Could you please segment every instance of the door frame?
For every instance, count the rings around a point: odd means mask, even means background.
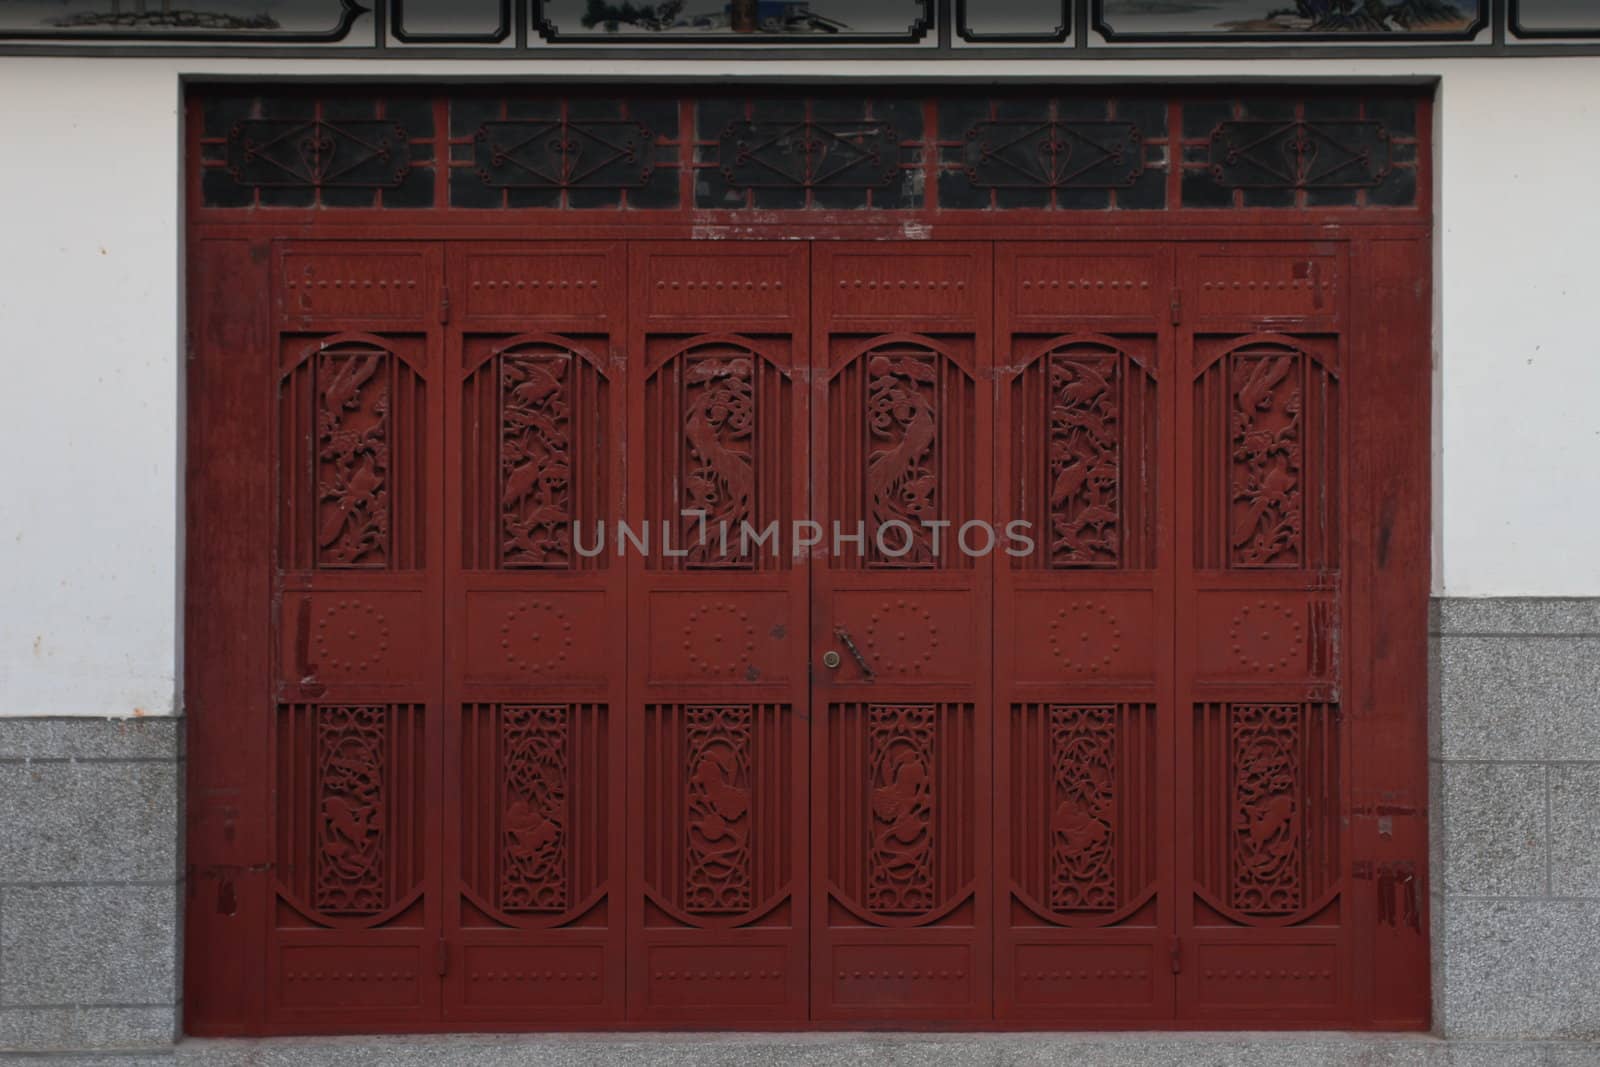
[[[1424,1029],[1429,1017],[1426,713],[1426,626],[1431,550],[1431,417],[1431,388],[1432,180],[1428,180],[1416,211],[1375,216],[1333,211],[1212,213],[1178,209],[1147,220],[1096,220],[999,213],[992,220],[934,219],[918,232],[933,240],[1174,241],[1323,242],[1345,248],[1363,288],[1348,344],[1410,357],[1375,362],[1373,383],[1389,415],[1371,427],[1382,438],[1349,466],[1350,484],[1376,522],[1351,534],[1347,570],[1353,614],[1371,622],[1341,653],[1358,666],[1345,699],[1356,778],[1351,785],[1352,882],[1367,935],[1357,940],[1357,965],[1373,978],[1361,995],[1366,1029]],[[253,218],[199,207],[198,172],[191,170],[187,260],[191,350],[187,365],[186,576],[184,598],[189,755],[185,1015],[192,1033],[214,1035],[318,1032],[319,1026],[273,1024],[262,1015],[258,976],[245,961],[264,958],[264,930],[240,919],[260,912],[264,898],[263,862],[273,855],[270,821],[260,799],[269,787],[262,759],[267,739],[243,743],[229,710],[255,678],[265,687],[272,670],[264,642],[238,639],[274,611],[263,546],[253,540],[272,515],[264,393],[248,371],[225,360],[229,353],[261,350],[268,342],[274,241],[307,235],[308,215],[294,211]],[[504,242],[612,239],[782,239],[803,223],[808,240],[872,241],[904,237],[903,222],[879,217],[744,222],[576,220],[558,222],[428,216],[399,231],[395,221],[335,210],[317,219],[316,241],[421,240]],[[190,159],[200,158],[197,95],[191,104]],[[1028,1029],[1028,1023],[1006,1022],[993,1029]],[[396,1030],[437,1028],[398,1022]]]

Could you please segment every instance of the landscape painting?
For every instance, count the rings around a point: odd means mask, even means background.
[[[1095,12],[1096,29],[1109,40],[1190,40],[1299,39],[1309,37],[1430,40],[1470,38],[1485,25],[1487,0],[1097,0]]]
[[[833,41],[918,41],[928,34],[932,27],[931,0],[535,0],[535,25],[547,40],[625,39],[639,41],[703,38],[753,42],[783,38],[818,43]]]
[[[370,4],[359,4],[352,0],[0,0],[0,38],[175,39],[244,39],[258,37],[275,41],[336,41],[344,38],[358,18],[366,14]]]

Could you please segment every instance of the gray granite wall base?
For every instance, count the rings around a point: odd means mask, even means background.
[[[181,722],[169,719],[99,720],[59,719],[0,719],[0,1049],[25,1050],[171,1048],[178,1026],[177,962],[180,854],[179,825]]]
[[[1448,1038],[1600,1040],[1600,599],[1443,599],[1434,610],[1432,731],[1435,1030]]]
[[[116,1063],[541,1064],[616,1063],[822,1065],[872,1063],[1290,1065],[1348,1064],[1430,1067],[1600,1065],[1600,599],[1440,600],[1434,606],[1431,719],[1435,1036],[1279,1035],[893,1035],[454,1038],[321,1041],[174,1042],[178,1023],[180,722],[0,719],[0,1050],[70,1054],[120,1050]]]

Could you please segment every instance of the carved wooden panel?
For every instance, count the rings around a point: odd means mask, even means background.
[[[796,424],[788,345],[779,340],[730,334],[657,339],[652,354],[660,359],[645,387],[646,438],[654,445],[642,459],[646,472],[646,514],[668,540],[646,559],[647,568],[669,570],[783,570],[789,565],[778,539],[766,536],[773,523],[784,532],[796,516],[783,490],[797,461],[792,445]]]
[[[592,338],[535,334],[473,345],[470,358],[483,360],[462,383],[462,426],[467,436],[462,485],[464,563],[470,567],[567,572],[603,569],[613,564],[614,553],[600,551],[611,479],[612,445],[606,423],[612,386]]]
[[[1203,509],[1196,551],[1201,566],[1239,570],[1336,568],[1339,561],[1340,414],[1341,392],[1335,350],[1327,339],[1266,336],[1202,342],[1199,350],[1205,366],[1195,388],[1195,410],[1198,506]]]
[[[349,916],[408,925],[396,916],[422,892],[426,858],[421,811],[428,768],[423,708],[403,705],[296,704],[279,707],[276,740],[280,798],[278,830],[279,890],[284,906],[298,917],[291,927],[325,916]]]
[[[1070,570],[1090,568],[1141,570],[1154,566],[1156,511],[1156,385],[1148,343],[1141,340],[1088,335],[1025,343],[1022,354],[1032,360],[1013,381],[1011,403],[1016,416],[1011,433],[1010,516],[1028,523],[1034,551],[1013,556],[1015,566]]]

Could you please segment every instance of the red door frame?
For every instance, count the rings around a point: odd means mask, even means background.
[[[186,644],[189,751],[185,1014],[191,1033],[215,1035],[345,1031],[351,1025],[332,1018],[268,1019],[263,981],[269,874],[275,850],[269,804],[272,740],[259,718],[233,717],[242,693],[299,690],[303,675],[274,683],[273,644],[292,651],[305,643],[287,588],[276,602],[268,547],[258,533],[275,523],[270,371],[237,355],[273,351],[293,318],[271,304],[285,274],[275,251],[283,240],[314,235],[317,242],[426,241],[466,242],[483,250],[544,251],[564,242],[686,240],[707,236],[707,221],[691,217],[650,221],[425,211],[397,219],[348,210],[239,213],[191,207],[188,234],[189,303]],[[1086,221],[1043,212],[1002,213],[981,221],[955,217],[930,219],[922,236],[931,241],[1038,241],[1171,249],[1248,242],[1315,248],[1346,260],[1348,319],[1336,326],[1342,352],[1377,353],[1362,367],[1366,406],[1350,405],[1344,473],[1348,509],[1367,520],[1349,524],[1342,612],[1366,625],[1351,628],[1341,648],[1349,830],[1347,874],[1352,985],[1342,1027],[1422,1030],[1429,1020],[1425,622],[1430,555],[1429,456],[1431,393],[1431,181],[1425,181],[1418,209],[1368,214],[1334,210],[1204,212],[1176,210],[1133,221]],[[899,219],[835,214],[740,223],[728,238],[877,242],[903,235]],[[1061,1027],[1061,1016],[1010,1014],[1004,990],[996,989],[999,1019],[924,1019],[915,1025],[958,1029]],[[395,331],[442,339],[453,294],[434,292]],[[469,1014],[434,1020],[399,1011],[380,1021],[393,1031],[482,1028]],[[1235,328],[1255,333],[1284,332],[1281,314],[1245,312]],[[1199,329],[1174,293],[1167,346]],[[850,1026],[850,1020],[784,1023],[731,1019],[738,1027]],[[345,324],[319,319],[314,332],[370,332],[370,318]],[[609,336],[643,337],[619,303]],[[532,1029],[572,1027],[577,1018],[565,1013],[518,1023]],[[1285,1016],[1248,1025],[1327,1025],[1325,1018]],[[1173,1020],[1173,1026],[1223,1028],[1241,1024],[1222,1018]],[[1148,327],[1109,319],[1091,324],[1104,335]],[[457,802],[438,795],[433,809],[442,820],[461,816]],[[268,618],[278,618],[275,641],[247,638]],[[667,1015],[614,1026],[672,1026]],[[431,914],[423,930],[444,930],[451,917]],[[602,944],[619,953],[620,919]],[[826,332],[812,338],[796,329],[797,343],[822,346]],[[198,172],[191,173],[189,203],[198,205]],[[191,159],[198,156],[197,124],[191,115]],[[464,695],[461,679],[437,683]]]

